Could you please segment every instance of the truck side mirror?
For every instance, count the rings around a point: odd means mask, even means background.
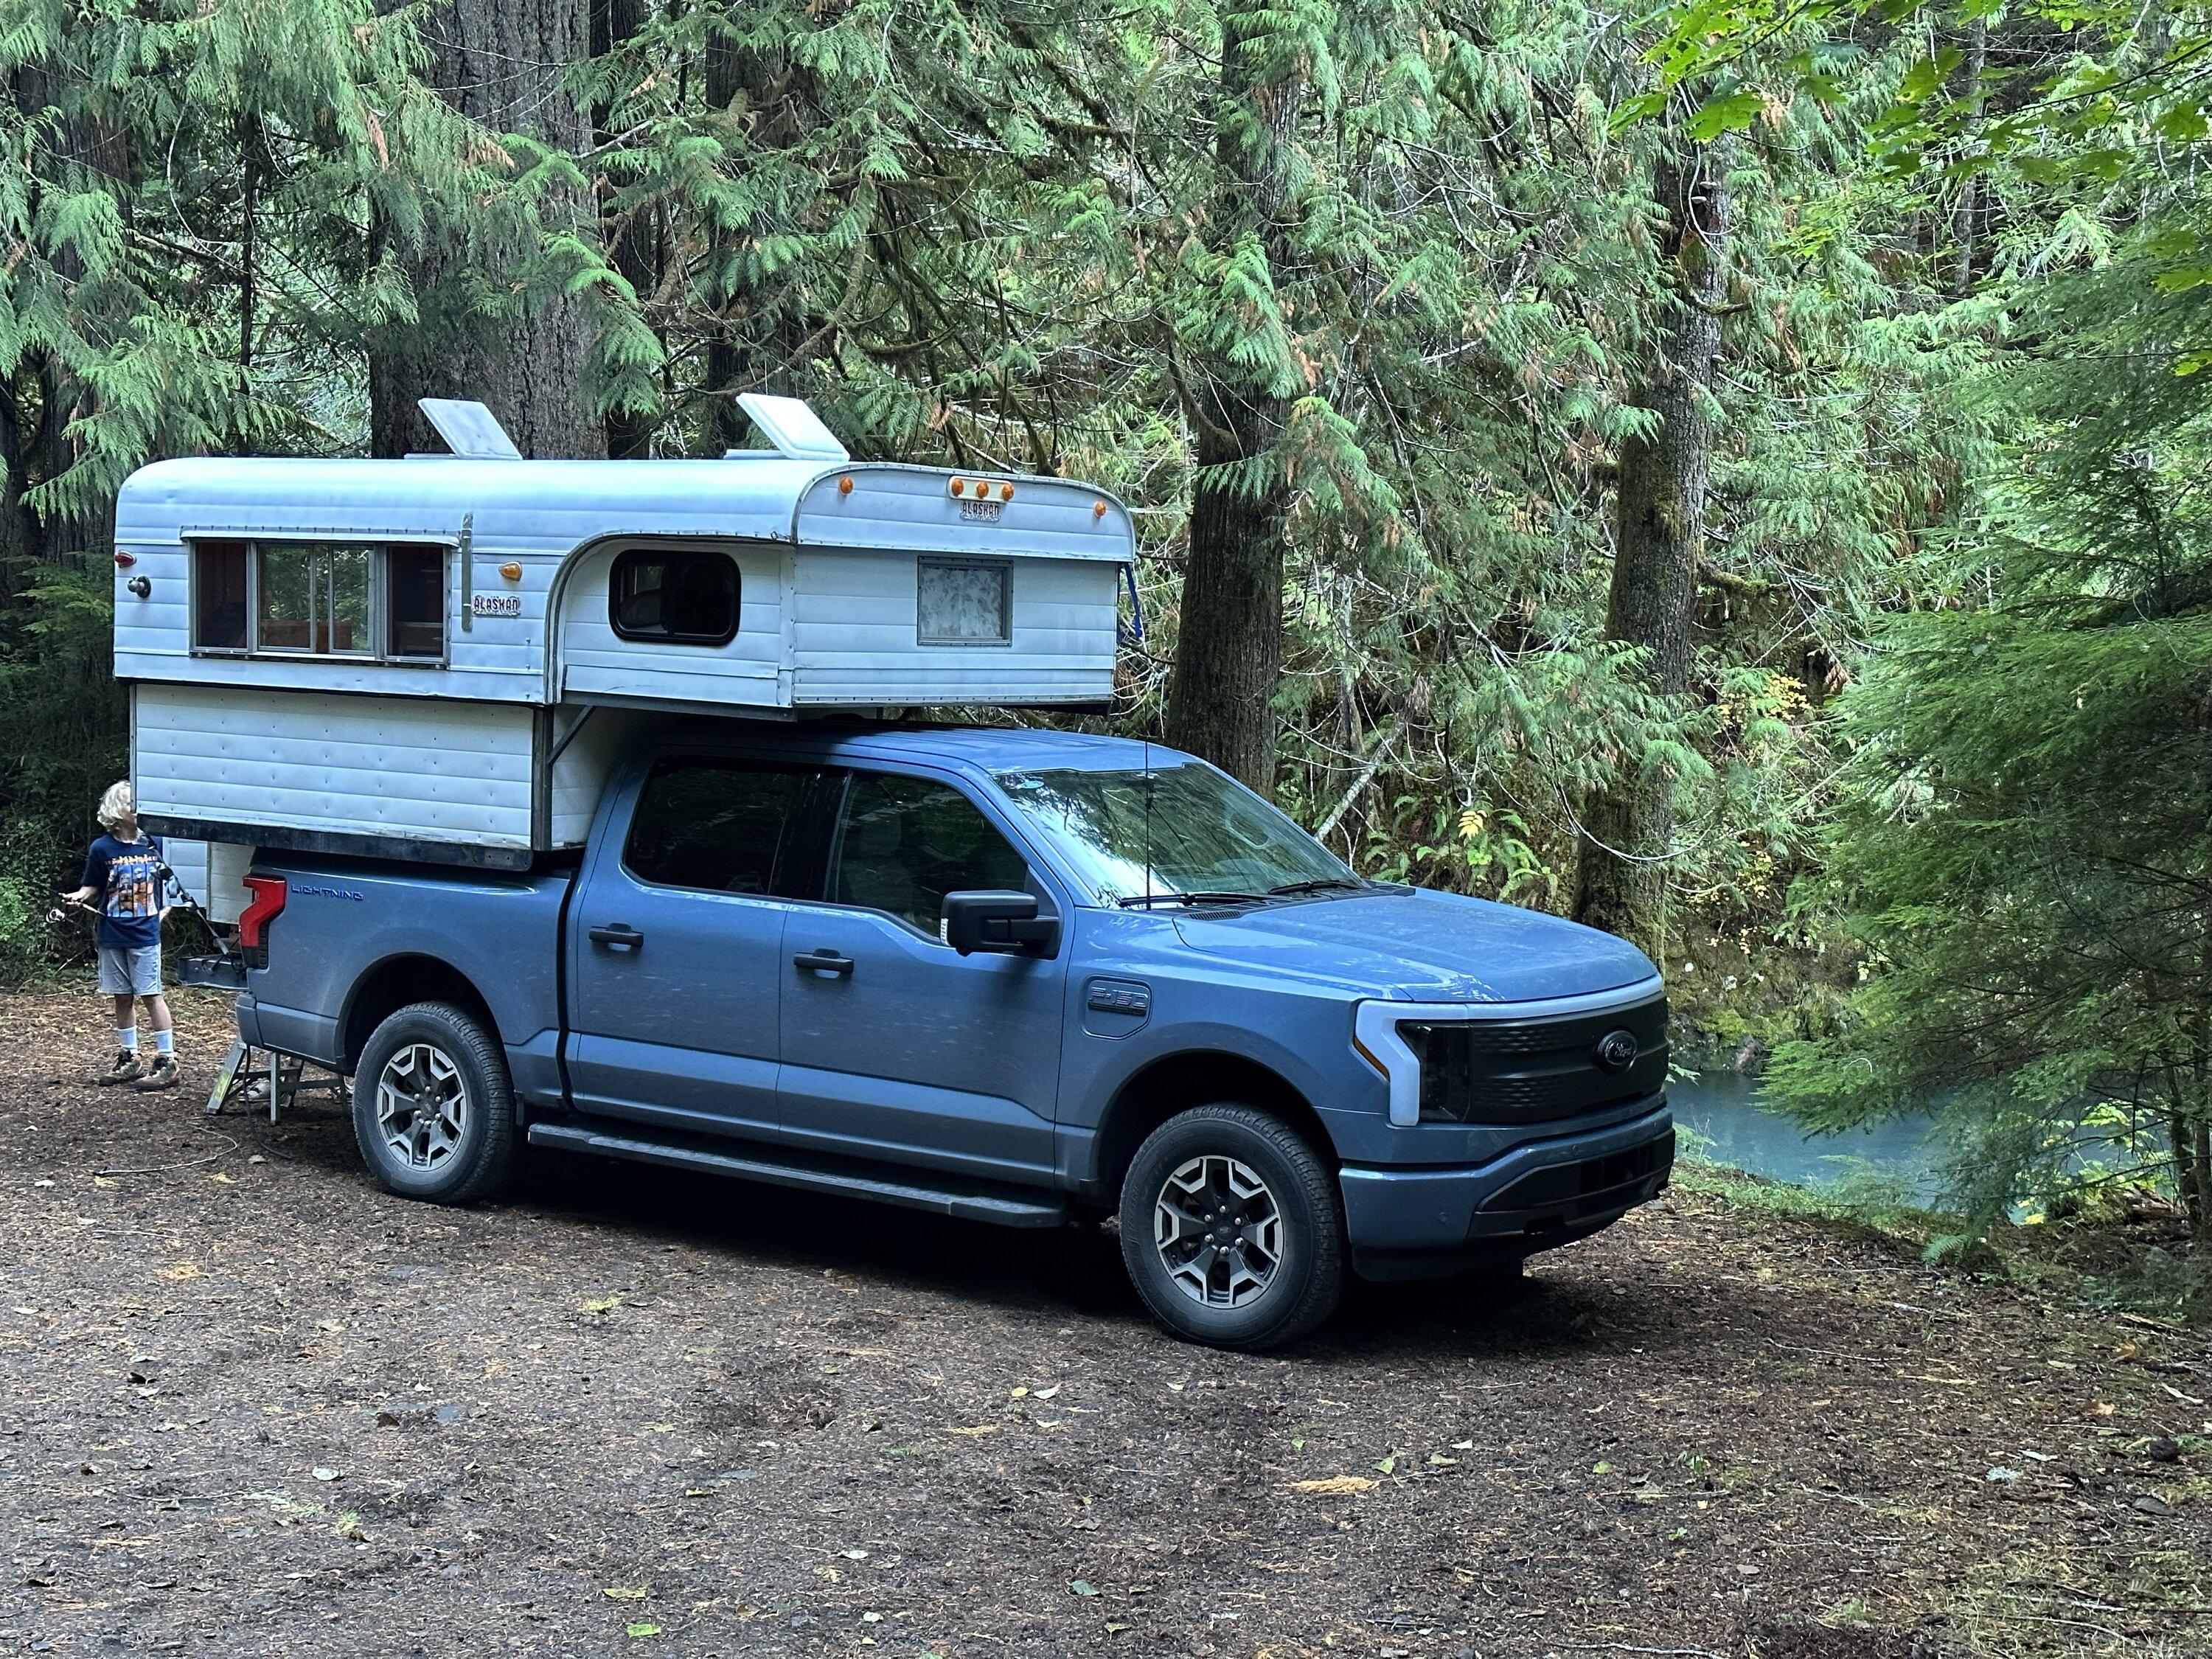
[[[977,953],[1049,955],[1056,946],[1060,927],[1056,918],[1039,915],[1039,900],[1030,893],[1009,890],[975,890],[949,893],[944,896],[941,910],[943,939],[963,956]]]

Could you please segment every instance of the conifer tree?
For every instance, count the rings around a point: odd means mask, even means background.
[[[1332,20],[1322,4],[1283,8],[1225,0],[1219,5],[1220,80],[1213,113],[1217,197],[1209,205],[1212,234],[1202,258],[1207,289],[1193,296],[1199,325],[1191,355],[1186,412],[1195,434],[1188,554],[1166,720],[1170,741],[1212,761],[1261,793],[1273,794],[1276,775],[1275,696],[1281,663],[1288,480],[1279,448],[1289,398],[1303,389],[1289,357],[1276,280],[1295,266],[1294,222],[1299,212],[1297,152],[1315,55]]]
[[[1642,417],[1620,444],[1613,516],[1615,547],[1607,610],[1607,636],[1639,653],[1638,673],[1661,698],[1679,700],[1690,690],[1692,615],[1705,550],[1706,498],[1711,479],[1712,386],[1721,349],[1721,312],[1728,286],[1732,210],[1729,145],[1686,141],[1669,134],[1655,163],[1653,200],[1662,223],[1656,260],[1665,284],[1657,298],[1662,318],[1626,400]],[[1585,844],[1578,860],[1575,915],[1586,923],[1639,939],[1655,949],[1675,819],[1676,779],[1665,747],[1655,746],[1591,798],[1585,810]]]
[[[526,456],[604,455],[607,443],[592,398],[590,317],[568,279],[597,258],[586,195],[574,159],[586,149],[588,126],[565,81],[587,54],[589,0],[444,0],[427,11],[420,26],[428,57],[427,78],[465,120],[483,131],[477,167],[516,174],[521,187],[495,206],[471,201],[458,210],[379,221],[379,241],[395,258],[413,295],[412,313],[375,332],[368,350],[373,453],[392,456],[439,447],[416,404],[424,396],[474,398],[488,404]]]

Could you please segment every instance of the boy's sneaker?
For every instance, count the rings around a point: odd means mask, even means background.
[[[173,1054],[161,1054],[156,1056],[149,1073],[134,1085],[138,1091],[148,1091],[163,1090],[175,1085],[179,1081],[179,1067]]]
[[[100,1085],[104,1086],[136,1081],[144,1075],[145,1068],[137,1052],[130,1049],[118,1049],[112,1065],[106,1073],[94,1079]]]

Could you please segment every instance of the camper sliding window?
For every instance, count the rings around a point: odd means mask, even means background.
[[[443,546],[204,540],[193,544],[193,649],[203,653],[328,656],[399,661],[442,662],[446,653],[447,550]]]

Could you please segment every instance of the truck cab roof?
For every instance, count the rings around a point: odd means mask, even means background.
[[[1024,769],[1130,771],[1192,763],[1193,757],[1164,744],[1113,736],[1055,729],[836,720],[787,725],[763,722],[698,721],[672,726],[660,741],[663,747],[731,744],[787,750],[813,756],[924,762],[963,766],[990,773]]]

